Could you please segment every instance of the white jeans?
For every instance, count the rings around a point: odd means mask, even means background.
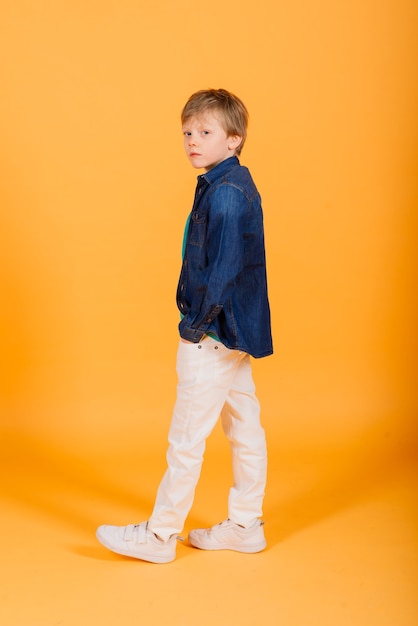
[[[149,521],[149,528],[163,539],[180,532],[192,505],[196,485],[200,475],[206,441],[220,415],[224,432],[231,445],[234,484],[230,490],[228,504],[228,517],[235,522],[247,527],[261,515],[266,481],[267,457],[265,434],[260,422],[260,411],[252,376],[250,356],[243,352],[228,349],[220,343],[206,336],[199,344],[180,342],[177,355],[177,369],[178,379],[177,396],[169,432],[169,445],[167,453],[167,469],[159,486],[153,511]]]

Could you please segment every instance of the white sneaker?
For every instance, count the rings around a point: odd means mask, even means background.
[[[246,553],[254,553],[262,551],[266,546],[266,541],[264,536],[263,525],[265,523],[258,519],[250,528],[245,528],[229,520],[227,520],[208,529],[200,529],[192,530],[189,534],[189,541],[194,547],[206,550],[231,550]]]
[[[118,554],[135,558],[154,563],[166,563],[174,560],[176,555],[176,542],[177,536],[173,535],[165,542],[147,528],[149,522],[145,521],[140,524],[124,526],[115,526],[105,525],[101,526],[97,529],[96,536],[100,543],[110,550]]]

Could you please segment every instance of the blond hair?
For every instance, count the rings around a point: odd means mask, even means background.
[[[247,130],[249,115],[247,110],[243,102],[238,97],[224,89],[208,89],[198,91],[190,96],[181,113],[181,121],[183,125],[191,117],[200,115],[209,110],[217,113],[221,117],[220,121],[224,129],[228,136],[238,136],[242,138],[241,142],[236,150],[236,154],[239,155],[244,145],[247,134]]]

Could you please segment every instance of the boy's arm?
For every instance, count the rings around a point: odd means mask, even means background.
[[[207,265],[199,274],[200,283],[194,291],[190,308],[181,321],[179,327],[181,338],[196,343],[200,341],[233,292],[237,277],[243,269],[244,261],[244,248],[245,224],[248,213],[248,200],[239,188],[229,184],[223,184],[212,194],[206,240],[207,246]]]

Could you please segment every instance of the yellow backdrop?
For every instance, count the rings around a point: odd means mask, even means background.
[[[80,459],[110,459],[138,453],[138,471],[142,456],[156,450],[161,463],[174,396],[178,314],[175,299],[183,224],[191,205],[196,175],[184,156],[178,114],[190,93],[204,87],[224,87],[240,95],[251,114],[249,138],[241,159],[251,170],[263,196],[275,356],[253,363],[271,451],[349,448],[360,441],[401,458],[415,439],[416,377],[416,174],[417,158],[416,3],[411,0],[376,3],[371,0],[298,2],[218,0],[193,6],[187,1],[79,0],[57,2],[18,0],[2,3],[0,25],[1,82],[0,117],[1,156],[0,223],[1,424],[4,441],[37,449]]]

